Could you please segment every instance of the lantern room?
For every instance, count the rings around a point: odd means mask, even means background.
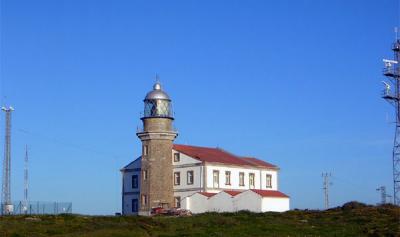
[[[153,87],[153,90],[149,92],[146,96],[144,100],[144,115],[142,119],[147,118],[166,118],[173,119],[172,107],[171,100],[166,92],[163,91],[160,83],[156,82]]]

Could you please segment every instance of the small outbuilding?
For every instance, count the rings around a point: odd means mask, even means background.
[[[245,210],[253,212],[282,212],[290,210],[290,200],[288,195],[276,190],[267,190],[251,189],[244,191],[237,191],[225,190],[218,193],[198,192],[183,199],[181,208],[188,210],[195,214],[207,212],[236,212]]]
[[[185,198],[181,200],[181,208],[184,209],[189,210],[194,214],[208,212],[209,208],[209,204],[208,199],[213,196],[217,193],[200,192],[196,193],[195,193],[190,196],[186,197]]]
[[[248,190],[241,193],[234,197],[233,201],[234,211],[247,210],[253,212],[266,212],[270,211],[277,212],[282,212],[290,210],[289,202],[289,198],[290,197],[279,191],[273,190],[265,190],[251,189],[253,190]]]
[[[233,199],[235,196],[241,193],[240,191],[233,191],[225,190],[216,194],[208,199],[208,204],[210,213],[211,212],[234,212]]]

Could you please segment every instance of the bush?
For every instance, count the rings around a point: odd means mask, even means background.
[[[350,201],[352,202],[348,202],[344,204],[341,208],[343,210],[347,210],[358,209],[362,208],[367,207],[367,205],[363,203],[355,201]]]

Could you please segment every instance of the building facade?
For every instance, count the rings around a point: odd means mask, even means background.
[[[246,206],[235,205],[247,201],[240,199],[226,201],[227,197],[239,196],[256,198],[260,196],[260,204],[268,196],[261,197],[260,190],[269,191],[269,198],[282,198],[286,200],[282,207],[277,208],[278,211],[285,211],[289,209],[289,197],[278,191],[278,167],[267,162],[255,158],[238,156],[219,148],[215,148],[173,144],[177,134],[172,125],[173,120],[170,97],[161,88],[157,82],[152,91],[147,94],[144,101],[145,105],[143,120],[143,129],[136,134],[142,142],[142,155],[120,170],[123,178],[122,191],[122,215],[150,215],[151,209],[156,207],[173,208],[171,207],[188,209],[195,213],[202,211],[237,211]],[[274,203],[269,201],[267,208],[260,206],[257,210],[276,210],[268,207]],[[221,203],[225,203],[223,207],[215,208]],[[254,190],[249,194],[244,194],[249,190]]]

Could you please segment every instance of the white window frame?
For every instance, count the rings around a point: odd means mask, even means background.
[[[181,197],[180,196],[176,196],[175,198],[174,196],[174,204],[175,208],[181,208]]]
[[[219,188],[219,170],[213,170],[213,187],[215,188]]]
[[[176,186],[180,185],[180,172],[174,172],[174,186]]]
[[[231,171],[225,171],[225,185],[231,185]]]
[[[187,185],[193,185],[194,183],[194,172],[193,170],[189,170],[188,172],[187,170]]]
[[[239,172],[239,186],[245,186],[245,181],[244,183],[245,177],[245,173],[243,172]]]
[[[272,188],[272,175],[270,174],[266,174],[266,188]]]
[[[173,157],[174,161],[175,162],[180,162],[180,153],[174,153],[174,159]]]
[[[255,187],[255,174],[253,173],[249,173],[249,189],[254,189]]]

